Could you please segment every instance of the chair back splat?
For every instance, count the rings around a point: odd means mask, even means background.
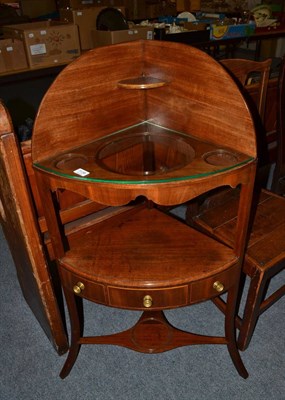
[[[245,59],[225,59],[220,61],[221,63],[236,82],[240,88],[249,107],[254,120],[257,136],[257,144],[259,165],[258,174],[258,181],[260,185],[266,187],[269,176],[270,168],[270,150],[268,146],[266,132],[264,123],[265,117],[265,109],[270,70],[272,59],[268,59],[264,61],[256,61]],[[257,93],[252,96],[252,88],[257,86]]]
[[[257,79],[259,87],[258,94],[256,100],[256,104],[258,112],[262,122],[264,121],[266,99],[266,95],[270,72],[270,67],[272,62],[271,58],[264,61],[255,61],[244,59],[225,59],[220,61],[221,63],[233,77],[239,81],[242,87],[246,88],[250,84],[252,79]]]

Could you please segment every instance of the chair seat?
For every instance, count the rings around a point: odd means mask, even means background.
[[[274,194],[266,190],[262,190],[258,199],[255,215],[252,216],[253,222],[243,266],[244,277],[249,276],[250,282],[242,318],[236,316],[236,325],[240,331],[238,339],[238,345],[240,350],[245,350],[248,346],[254,331],[255,326],[259,316],[285,294],[285,284],[269,296],[265,297],[271,278],[285,268],[285,198]],[[233,240],[236,228],[236,220],[238,200],[238,190],[230,190],[225,198],[223,191],[222,196],[208,199],[200,209],[198,213],[193,214],[193,208],[188,207],[187,216],[187,222],[191,225],[206,232],[217,239],[233,247]],[[222,298],[215,298],[214,302],[221,311],[225,312],[226,304]]]
[[[259,199],[257,208],[246,254],[246,264],[254,264],[257,269],[264,270],[270,268],[272,264],[285,259],[285,199],[263,189]],[[238,201],[237,196],[233,202],[230,196],[227,202],[200,213],[199,216],[194,218],[195,222],[200,224],[205,229],[206,229],[217,238],[232,246],[235,232]],[[249,273],[251,269],[247,266]]]
[[[217,291],[213,287],[214,281],[223,281],[224,291],[233,284],[236,277],[234,270],[237,263],[237,258],[232,249],[195,230],[178,220],[154,208],[145,208],[139,207],[102,223],[97,224],[82,233],[70,236],[69,241],[70,250],[59,261],[61,272],[64,276],[63,283],[72,288],[79,281],[84,283],[84,297],[109,305],[125,308],[144,309],[142,299],[144,294],[151,293],[154,297],[153,308],[157,309],[181,306],[197,302],[217,295]],[[199,289],[203,280],[203,290]]]

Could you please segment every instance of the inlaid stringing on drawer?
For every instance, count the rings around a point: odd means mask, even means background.
[[[153,309],[168,308],[175,307],[184,306],[188,304],[188,285],[184,285],[184,286],[168,288],[158,289],[127,289],[115,287],[108,287],[108,291],[109,303],[111,306],[115,306],[123,308],[147,309]],[[149,301],[148,305],[145,305],[147,297]]]

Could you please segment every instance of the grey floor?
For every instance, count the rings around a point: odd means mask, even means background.
[[[66,356],[58,357],[24,300],[17,281],[15,270],[6,242],[0,228],[0,308],[1,312],[0,329],[1,356],[0,367],[0,400],[58,400],[62,399],[107,400],[163,400],[214,400],[218,399],[233,400],[285,400],[285,297],[263,315],[260,319],[250,346],[247,351],[241,354],[250,375],[247,380],[243,380],[237,373],[231,362],[225,346],[191,346],[156,355],[149,355],[137,353],[130,350],[113,346],[83,346],[78,359],[71,373],[65,380],[61,380],[58,375]],[[202,304],[167,312],[168,319],[176,326],[198,332],[220,334],[223,330],[223,317],[210,301]],[[139,313],[122,311],[86,303],[86,332],[101,332],[127,328],[138,318]],[[273,287],[285,281],[284,272],[273,283]]]

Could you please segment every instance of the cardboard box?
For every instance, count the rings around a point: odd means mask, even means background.
[[[54,14],[57,10],[56,0],[21,0],[21,6],[22,14],[31,18],[35,18],[47,16]]]
[[[195,22],[186,22],[183,24],[184,28],[190,31],[198,31],[205,30],[209,28],[209,24],[197,21],[193,21]]]
[[[93,46],[92,33],[91,35],[92,30],[96,30],[96,22],[98,14],[107,7],[90,7],[86,8],[74,10],[70,9],[60,9],[60,19],[65,22],[72,23],[78,26],[81,50],[87,50],[92,48]],[[115,7],[119,10],[124,14],[125,12],[124,7]]]
[[[43,66],[51,66],[57,64],[69,62],[76,58],[80,55],[80,47],[79,40],[77,25],[60,23],[55,21],[43,21],[41,22],[36,22],[13,25],[5,26],[3,28],[4,37],[11,37],[22,41],[24,45],[29,65],[32,68]]]
[[[201,0],[176,0],[176,8],[177,12],[190,11],[199,11],[201,8]]]
[[[8,38],[6,39],[0,39],[0,73],[24,69],[28,68],[28,64],[24,47],[22,41],[15,39]]]
[[[93,46],[96,47],[104,46],[114,44],[142,39],[153,40],[154,34],[153,27],[147,26],[141,26],[126,30],[110,31],[105,31],[93,30],[92,32],[93,42]]]
[[[210,31],[210,40],[217,40],[232,39],[242,37],[247,37],[253,35],[255,31],[255,24],[253,23],[248,23],[250,24],[228,25],[221,25],[211,24]]]

